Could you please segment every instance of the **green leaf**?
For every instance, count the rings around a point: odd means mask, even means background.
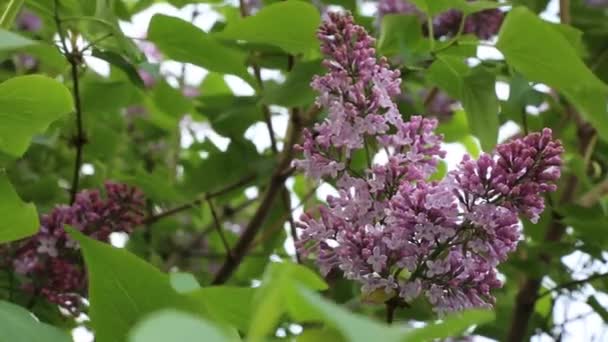
[[[491,151],[497,142],[499,125],[498,115],[499,109],[499,103],[495,91],[495,76],[481,68],[477,68],[472,71],[472,73],[464,78],[463,86],[462,103],[467,115],[467,120],[472,133],[479,138],[482,148],[486,151]]]
[[[456,110],[448,122],[441,122],[437,129],[437,133],[443,134],[445,142],[455,142],[461,140],[469,134],[469,126],[466,113],[462,110]]]
[[[413,329],[404,335],[401,339],[401,341],[429,341],[439,339],[444,339],[450,337],[460,336],[465,330],[474,325],[478,325],[490,322],[496,318],[492,311],[484,310],[469,310],[462,312],[453,314],[443,319],[439,322],[429,324],[422,328]]]
[[[248,334],[252,340],[259,340],[272,331],[280,317],[284,313],[288,307],[287,301],[293,299],[293,284],[299,284],[315,290],[323,290],[327,288],[327,284],[317,275],[303,266],[291,263],[271,263],[268,267],[264,275],[263,284],[256,296],[254,300],[254,305],[255,311],[250,325]],[[298,316],[308,316],[309,312],[304,307],[297,310],[291,310]]]
[[[263,115],[255,97],[243,96],[232,96],[221,95],[217,96],[200,96],[200,105],[198,111],[210,120],[211,125],[216,132],[227,137],[242,137],[244,132],[254,123],[263,120]]]
[[[223,75],[218,73],[211,72],[207,74],[202,82],[200,87],[200,91],[204,96],[223,95],[231,95],[232,91],[226,82]]]
[[[507,4],[496,1],[489,1],[479,0],[477,1],[459,1],[455,4],[454,8],[460,9],[465,15],[469,15],[473,13],[485,10],[498,8]]]
[[[67,228],[69,235],[78,242],[82,251],[87,268],[88,279],[91,323],[96,335],[96,341],[103,342],[117,342],[126,340],[128,331],[139,320],[146,315],[163,308],[176,307],[195,312],[194,303],[190,303],[173,289],[168,276],[162,273],[151,265],[138,258],[124,249],[115,248],[110,245],[94,240],[73,229]]]
[[[463,58],[455,56],[445,55],[438,55],[437,58],[429,68],[427,73],[427,77],[429,81],[448,93],[452,98],[460,98],[462,94],[463,84],[464,77],[469,73],[469,69]]]
[[[2,219],[0,222],[0,243],[18,240],[33,235],[38,231],[39,223],[37,211],[34,204],[27,204],[23,202],[15,191],[4,172],[0,171],[0,216]]]
[[[0,29],[0,51],[10,51],[26,47],[32,46],[37,44],[37,42],[24,37],[15,33],[2,29]]]
[[[193,109],[192,103],[184,97],[181,91],[173,87],[163,80],[155,87],[152,95],[155,103],[158,108],[173,117],[180,118],[187,113],[192,113]]]
[[[573,46],[563,33],[557,30],[550,24],[543,21],[527,9],[522,7],[518,7],[510,11],[503,24],[499,36],[497,46],[504,55],[509,64],[529,80],[544,83],[562,92],[586,120],[593,124],[602,138],[608,141],[608,115],[606,110],[607,88],[586,66]]]
[[[221,321],[237,328],[242,332],[246,332],[250,325],[253,317],[253,299],[257,289],[226,286],[215,286],[211,287],[206,287],[190,293],[188,296],[198,303],[200,303],[214,320]]]
[[[164,310],[151,315],[135,326],[130,334],[129,342],[157,342],[178,341],[182,342],[215,341],[219,342],[226,341],[236,341],[241,340],[236,336],[232,335],[221,327],[211,322],[200,319],[192,315],[174,310]]]
[[[348,341],[353,342],[374,341],[381,336],[383,341],[389,342],[401,340],[400,335],[404,334],[401,329],[394,327],[390,327],[382,323],[357,314],[352,313],[324,298],[310,290],[300,286],[297,291],[298,301],[292,303],[291,310],[307,310],[315,312],[324,320],[322,321],[335,329]]]
[[[284,83],[273,89],[269,89],[265,91],[262,101],[267,104],[276,104],[281,106],[290,107],[302,106],[310,104],[316,96],[316,92],[310,87],[310,83],[314,75],[318,75],[324,73],[325,69],[321,64],[319,59],[314,61],[298,63],[288,75]]]
[[[228,24],[224,31],[217,35],[221,38],[273,45],[293,54],[307,53],[318,49],[318,42],[315,36],[316,31],[321,21],[319,12],[312,4],[295,0],[289,0],[272,4],[263,8],[256,14]]]
[[[34,318],[31,313],[21,307],[4,301],[0,301],[0,329],[1,333],[0,340],[8,342],[71,342],[72,338],[66,333],[50,325],[40,322]]]
[[[423,36],[422,27],[420,20],[416,15],[391,15],[383,16],[382,23],[381,34],[378,43],[378,50],[383,55],[397,55],[410,64],[414,64],[415,60],[429,50],[429,41]]]
[[[26,150],[33,135],[44,132],[50,123],[73,110],[71,95],[67,88],[60,83],[47,77],[35,75],[12,78],[0,84],[0,150],[14,157],[20,157]]]
[[[92,52],[92,56],[99,58],[122,70],[133,84],[140,88],[144,88],[144,84],[135,66],[122,56],[115,52],[108,50],[100,50],[95,48]]]
[[[82,79],[81,95],[83,111],[90,113],[101,113],[117,111],[129,105],[135,103],[138,95],[137,88],[130,82],[126,80],[108,80],[95,77],[91,77]]]
[[[179,293],[189,293],[200,289],[200,285],[196,279],[193,275],[189,273],[179,272],[174,272],[169,274],[172,287]]]
[[[211,71],[228,74],[236,75],[247,79],[249,76],[245,67],[245,63],[246,55],[240,51],[223,45],[215,39],[194,25],[178,18],[157,14],[152,18],[148,32],[148,39],[156,44],[159,49],[171,59],[179,62],[190,63],[203,67]]]
[[[352,342],[372,341],[381,336],[383,341],[396,341],[419,342],[458,336],[473,325],[485,323],[494,319],[494,314],[490,311],[475,310],[467,311],[449,316],[437,323],[428,324],[424,327],[404,331],[397,327],[390,327],[384,324],[350,312],[315,293],[303,287],[299,287],[298,294],[300,299],[297,303],[299,311],[306,306],[310,310],[318,312],[325,322],[340,332],[345,339]]]
[[[409,0],[419,9],[425,13],[431,16],[435,16],[435,15],[455,7],[459,5],[459,4],[464,1],[460,0]]]

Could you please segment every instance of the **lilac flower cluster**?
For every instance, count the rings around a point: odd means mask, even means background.
[[[488,9],[471,14],[465,18],[464,24],[462,32],[466,34],[472,34],[481,39],[488,39],[497,34],[502,24],[504,17],[504,13],[498,9]],[[455,9],[451,9],[434,17],[432,23],[434,36],[437,38],[444,36],[454,36],[458,33],[463,17],[463,13]],[[381,19],[384,15],[391,14],[412,14],[424,18],[422,12],[413,4],[407,0],[379,0],[378,7],[378,15]],[[425,24],[424,28],[426,33],[429,33]]]
[[[520,237],[518,214],[536,220],[543,209],[542,193],[555,190],[553,183],[560,175],[562,144],[552,139],[549,129],[498,146],[494,154],[485,154],[476,161],[466,157],[458,169],[451,172],[441,182],[427,181],[445,152],[440,149],[442,138],[434,133],[438,121],[415,116],[408,121],[403,120],[392,99],[399,94],[400,74],[390,69],[385,59],[375,57],[374,41],[361,26],[355,25],[351,15],[330,13],[318,32],[328,73],[313,80],[312,87],[319,92],[316,104],[327,109],[327,118],[312,129],[304,132],[304,140],[300,148],[305,158],[294,163],[313,179],[335,180],[338,196],[328,196],[326,205],[320,206],[318,219],[311,213],[303,214],[298,225],[301,231],[298,247],[303,256],[314,254],[321,271],[326,274],[333,269],[340,269],[346,278],[361,282],[364,295],[384,293],[384,298],[410,301],[421,295],[426,296],[437,312],[443,312],[491,305],[494,299],[490,291],[501,286],[496,268],[516,246]],[[359,150],[375,148],[385,154],[386,163],[374,163],[368,159],[369,166],[362,171],[353,169],[352,156]]]
[[[50,213],[42,217],[40,230],[35,236],[17,243],[12,247],[15,251],[12,264],[13,271],[24,278],[23,287],[26,292],[45,297],[49,302],[54,303],[76,315],[82,310],[82,298],[86,290],[86,275],[78,249],[78,244],[67,235],[64,226],[68,225],[95,239],[108,242],[110,234],[114,232],[131,233],[135,227],[142,223],[144,202],[142,192],[125,184],[105,182],[106,198],[103,198],[98,190],[86,190],[78,193],[74,204],[70,206],[62,205],[57,207]]]
[[[43,25],[42,20],[38,15],[33,12],[26,9],[23,9],[19,14],[16,19],[16,28],[21,31],[30,32],[36,32],[41,30]]]

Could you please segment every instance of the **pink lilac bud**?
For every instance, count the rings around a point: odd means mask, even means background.
[[[49,302],[54,303],[76,315],[83,310],[82,296],[86,293],[86,273],[78,250],[78,244],[68,236],[64,228],[68,225],[97,240],[108,242],[110,234],[114,232],[132,233],[133,228],[142,223],[144,202],[142,192],[125,184],[105,182],[106,198],[102,198],[98,190],[84,190],[77,194],[76,201],[72,206],[60,205],[41,218],[41,226],[38,234],[28,239],[15,243],[14,250],[16,251],[12,262],[13,271],[27,279],[22,285],[25,290],[33,295],[43,295]]]
[[[521,234],[518,224],[518,214],[535,219],[543,209],[542,192],[556,190],[553,184],[559,177],[561,144],[552,139],[550,129],[499,145],[494,154],[484,154],[476,162],[466,156],[460,167],[439,183],[427,180],[435,170],[439,159],[446,156],[440,148],[442,138],[434,133],[438,121],[415,116],[404,122],[393,100],[399,93],[397,74],[390,70],[385,60],[376,58],[372,40],[362,27],[355,25],[350,14],[329,13],[319,31],[328,74],[314,78],[312,85],[319,93],[317,103],[328,111],[326,119],[311,130],[304,131],[303,143],[298,147],[305,157],[294,164],[312,178],[333,181],[338,195],[327,197],[327,204],[319,206],[317,219],[311,211],[303,214],[297,225],[301,232],[298,248],[302,256],[314,256],[324,275],[333,270],[340,270],[346,278],[360,282],[365,295],[379,290],[408,302],[423,294],[439,313],[475,307],[488,307],[495,303],[491,291],[502,285],[497,276],[496,268],[516,247]],[[386,154],[385,163],[370,163],[363,171],[350,169],[350,158],[355,151],[376,147]]]
[[[199,88],[192,86],[187,85],[182,88],[182,95],[188,98],[195,98],[199,96],[200,96],[200,92]]]
[[[36,32],[42,29],[42,20],[38,15],[33,12],[26,9],[23,9],[20,13],[16,19],[16,26],[18,30],[29,32]]]
[[[139,69],[138,72],[139,76],[143,82],[145,88],[153,88],[156,84],[156,78],[148,71],[143,69]]]

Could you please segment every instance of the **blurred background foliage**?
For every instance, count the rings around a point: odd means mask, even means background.
[[[209,336],[209,340],[235,340],[241,335],[249,339],[304,340],[424,340],[469,334],[496,340],[605,340],[608,315],[608,217],[608,86],[608,7],[605,1],[561,0],[514,0],[510,2],[427,0],[411,1],[432,16],[452,7],[471,14],[485,8],[499,7],[507,15],[498,35],[482,40],[468,33],[429,39],[420,16],[393,14],[378,18],[375,2],[347,0],[232,2],[223,1],[155,0],[0,0],[3,13],[0,32],[0,186],[0,243],[24,238],[38,230],[38,216],[69,202],[74,189],[100,188],[106,179],[138,186],[146,196],[146,221],[130,236],[114,234],[111,241],[118,249],[78,236],[89,273],[90,311],[76,321],[44,300],[31,304],[30,294],[20,292],[13,273],[0,272],[0,341],[64,341],[68,330],[78,327],[78,338],[86,340],[83,327],[95,330],[98,341],[146,341],[193,340],[192,336]],[[308,86],[313,75],[324,73],[315,32],[326,9],[350,9],[358,22],[377,37],[377,50],[401,70],[403,95],[398,102],[404,117],[416,114],[438,117],[449,155],[440,172],[453,168],[465,151],[476,157],[507,138],[550,127],[566,148],[564,172],[558,192],[547,198],[548,207],[538,224],[521,222],[525,236],[516,253],[499,269],[506,285],[498,292],[494,315],[477,311],[438,322],[427,303],[415,302],[396,313],[396,323],[391,328],[353,313],[383,319],[383,306],[363,304],[357,286],[332,273],[324,280],[295,262],[291,222],[303,211],[324,200],[331,187],[314,184],[289,168],[300,130],[313,122],[315,92]],[[406,331],[406,326],[417,326],[428,320],[427,329]],[[226,266],[231,270],[222,279],[215,276]],[[228,281],[229,287],[206,287]],[[34,322],[23,307],[40,319]]]

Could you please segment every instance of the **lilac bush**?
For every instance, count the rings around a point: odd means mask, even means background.
[[[304,141],[300,147],[305,159],[295,161],[295,165],[313,179],[334,182],[339,195],[327,197],[327,205],[320,205],[318,218],[312,213],[304,213],[298,225],[302,232],[297,246],[303,255],[314,255],[323,274],[337,268],[347,278],[361,283],[364,295],[383,292],[386,298],[399,300],[406,303],[423,294],[439,313],[474,307],[489,307],[495,302],[490,290],[501,287],[496,268],[515,249],[520,238],[519,217],[525,217],[535,222],[544,208],[542,194],[556,189],[554,183],[560,176],[562,146],[548,129],[498,145],[492,154],[483,154],[477,161],[466,156],[456,170],[452,171],[441,181],[429,181],[439,161],[446,154],[441,149],[442,137],[434,132],[437,120],[414,116],[405,122],[393,99],[401,93],[399,72],[391,69],[385,58],[376,58],[373,38],[368,35],[364,28],[355,24],[350,14],[329,13],[318,33],[326,59],[327,74],[315,77],[311,86],[318,92],[317,105],[326,109],[328,117],[312,129],[304,131]],[[352,169],[351,164],[355,151],[364,150],[369,154],[374,147],[386,155],[385,163],[374,162],[368,156],[368,167],[363,171]]]
[[[82,297],[85,293],[87,284],[86,273],[82,265],[78,244],[67,235],[65,228],[68,225],[99,241],[109,242],[110,235],[115,232],[131,233],[135,227],[142,222],[144,215],[143,209],[144,205],[143,194],[137,189],[124,184],[105,182],[106,199],[103,198],[98,190],[85,190],[78,193],[74,204],[70,206],[64,205],[57,206],[48,214],[42,216],[40,230],[36,235],[26,240],[15,243],[11,265],[2,266],[12,268],[14,272],[23,278],[22,287],[35,296],[39,295],[67,310],[76,316],[83,308]]]

